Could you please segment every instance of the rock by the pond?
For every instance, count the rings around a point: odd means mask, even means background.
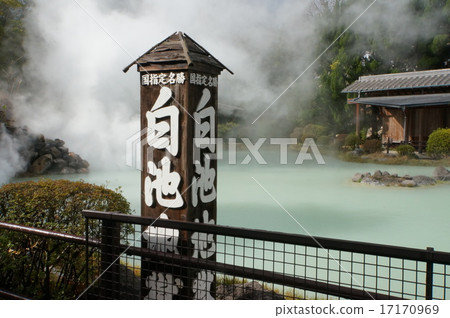
[[[77,170],[71,167],[65,167],[61,169],[60,173],[63,174],[76,174],[77,172]]]
[[[380,170],[376,170],[373,175],[374,178],[378,178],[377,179],[382,177],[382,172]]]
[[[357,173],[353,176],[352,181],[355,182],[360,182],[362,180],[363,176],[361,173]]]
[[[382,184],[376,179],[372,177],[364,177],[361,181],[360,183],[364,184],[373,185],[378,185],[376,186],[384,185]]]
[[[16,176],[35,176],[47,174],[55,174],[88,173],[89,163],[78,155],[72,152],[65,146],[65,142],[58,138],[53,140],[40,135],[31,134],[27,129],[19,127],[10,127],[6,131],[17,145],[21,159],[24,163],[23,170],[18,172]]]
[[[400,186],[405,187],[416,187],[417,185],[417,184],[414,180],[410,180],[409,179],[402,181],[400,184]]]
[[[283,296],[273,291],[265,290],[261,284],[255,281],[252,281],[242,284],[219,285],[216,289],[216,299],[221,300],[284,300]]]
[[[437,166],[439,167],[436,167],[433,173],[433,176],[436,180],[441,181],[450,181],[450,171],[446,169],[446,168],[442,166]]]
[[[366,173],[356,173],[352,178],[353,182],[377,186],[395,186],[406,187],[427,186],[436,184],[436,177],[433,178],[431,177],[419,175],[420,176],[411,176],[409,175],[399,176],[395,173],[391,174],[387,171],[381,172],[379,169],[372,174],[368,172]],[[443,177],[446,177],[445,171],[449,171],[444,168],[445,170],[444,172],[441,168],[438,172],[440,173],[441,180],[447,180]],[[448,175],[450,182],[450,171]]]
[[[358,148],[357,148],[350,153],[354,156],[361,156],[363,153],[362,149]]]
[[[418,185],[434,185],[436,184],[436,180],[434,178],[426,176],[418,175],[420,176],[415,176],[413,177],[413,181]]]
[[[51,167],[53,159],[51,155],[49,154],[45,154],[36,159],[31,165],[29,169],[29,171],[33,174],[39,175],[43,174]]]

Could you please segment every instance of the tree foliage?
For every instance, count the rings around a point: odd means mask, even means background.
[[[4,81],[8,86],[8,90],[13,90],[22,80],[21,67],[26,60],[25,57],[25,51],[23,45],[25,34],[24,18],[28,7],[28,1],[24,0],[0,0],[0,79]]]
[[[344,88],[361,76],[379,74],[450,67],[450,0],[410,0],[407,12],[399,12],[399,14],[412,16],[423,32],[406,37],[396,36],[394,31],[381,24],[376,26],[376,32],[366,32],[362,35],[361,30],[351,28],[344,32],[350,21],[344,19],[345,13],[355,5],[361,4],[361,1],[351,0],[315,0],[315,14],[319,23],[318,27],[319,45],[317,49],[317,56],[325,51],[318,62],[317,75],[317,90],[315,98],[309,107],[300,113],[299,125],[303,126],[309,123],[323,124],[335,133],[348,133],[354,129],[354,108],[347,105],[345,94],[340,93]],[[372,1],[365,1],[367,7]],[[326,48],[337,39],[331,47]]]
[[[17,232],[3,230],[0,239],[0,287],[31,298],[46,299],[74,299],[85,287],[85,246],[66,243],[61,241]],[[80,236],[85,236],[85,222],[80,212],[84,209],[90,209],[102,211],[115,211],[130,214],[130,206],[126,199],[117,191],[79,181],[75,182],[64,180],[51,180],[46,179],[36,182],[32,181],[8,184],[0,188],[0,221],[35,227]],[[90,238],[99,238],[98,225],[90,230]],[[128,235],[129,229],[125,228],[122,233],[124,239]]]

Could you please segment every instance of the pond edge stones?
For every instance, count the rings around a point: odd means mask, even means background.
[[[382,172],[379,170],[377,170],[372,174],[368,172],[363,174],[364,173],[356,173],[352,178],[352,182],[372,185],[375,186],[389,186],[412,187],[434,185],[439,181],[450,181],[450,171],[443,166],[439,166],[435,168],[433,173],[433,177],[425,176],[421,175],[415,176],[403,175],[405,176],[398,176],[398,174],[391,174],[386,171]]]

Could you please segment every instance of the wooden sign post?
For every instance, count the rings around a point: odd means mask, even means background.
[[[227,68],[191,38],[182,32],[176,32],[152,48],[124,69],[125,73],[132,65],[137,64],[141,85],[141,126],[143,138],[142,159],[143,167],[141,177],[141,215],[147,217],[216,224],[217,162],[214,158],[216,147],[218,88],[218,75]],[[143,299],[213,299],[215,294],[215,273],[208,270],[173,270],[166,263],[156,267],[153,263],[146,273],[143,259]],[[175,253],[195,258],[215,260],[215,236],[154,227],[149,227],[142,232],[146,246],[157,251]]]

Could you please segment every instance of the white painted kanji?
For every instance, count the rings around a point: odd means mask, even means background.
[[[210,162],[211,160],[209,155],[205,154],[204,157],[204,166],[201,165],[200,161],[196,160],[195,165],[195,174],[193,178],[192,185],[192,204],[195,208],[198,204],[199,197],[201,202],[206,203],[214,201],[216,198],[216,190],[214,184],[216,173],[215,169],[210,167]]]
[[[191,237],[191,241],[194,246],[194,249],[192,257],[195,258],[201,258],[205,259],[210,257],[214,255],[216,251],[216,244],[214,240],[214,235],[210,233],[209,234],[200,232],[194,232]],[[203,210],[202,221],[197,218],[193,221],[197,223],[215,224],[215,219],[209,219],[209,213],[207,210]]]
[[[167,87],[161,87],[160,93],[151,110],[146,112],[147,124],[147,142],[149,146],[158,149],[167,149],[172,155],[176,156],[178,152],[179,140],[179,109],[173,105],[163,107],[172,97],[172,91]],[[168,121],[161,121],[167,117]]]
[[[177,295],[183,287],[183,281],[179,278],[174,278],[172,274],[168,273],[156,272],[152,272],[150,276],[147,277],[145,282],[146,286],[149,290],[148,295],[144,297],[144,299],[155,300],[172,300],[174,295]]]
[[[150,85],[149,76],[150,78],[149,74],[144,74],[143,76],[142,74],[141,81],[141,85]]]
[[[149,85],[159,85],[160,78],[158,74],[150,74],[149,79]]]
[[[195,208],[198,205],[199,197],[201,202],[206,203],[211,202],[216,199],[216,190],[214,185],[216,174],[215,169],[210,167],[211,157],[209,155],[215,153],[215,109],[211,106],[206,107],[211,98],[211,91],[207,88],[203,88],[202,95],[197,105],[195,113],[193,115],[195,120],[194,131],[194,154],[197,154],[197,150],[203,150],[208,149],[209,152],[194,158],[194,162],[195,168],[192,185],[192,204]],[[204,165],[200,162],[203,161]]]
[[[202,86],[213,87],[217,87],[218,85],[218,80],[217,76],[214,76],[197,73],[190,73],[189,78],[189,83],[193,85]]]
[[[178,84],[184,84],[185,82],[185,76],[184,72],[179,72],[177,73],[171,72],[169,73],[158,73],[160,74],[151,73],[143,74],[141,77],[141,85],[145,86],[162,85],[166,85],[171,84],[169,85]]]
[[[180,254],[177,248],[179,237],[179,230],[161,227],[150,226],[143,232],[143,236],[147,243],[149,249],[162,252],[170,252],[176,254]],[[163,212],[159,217],[159,219],[169,219],[167,215]]]
[[[196,110],[193,115],[195,121],[194,134],[194,144],[196,148],[203,149],[208,148],[211,153],[215,153],[215,110],[213,106],[206,107],[211,97],[211,92],[206,88],[202,90],[202,95],[198,104]]]
[[[193,298],[199,300],[214,300],[214,299],[211,294],[211,287],[212,283],[214,280],[214,273],[211,271],[207,270],[203,270],[199,272],[198,271],[197,277],[193,282],[192,288],[194,296]]]
[[[181,73],[177,73],[176,76],[176,84],[184,84],[184,83],[186,79],[184,73],[185,72],[179,72]]]
[[[150,174],[146,176],[144,184],[144,194],[145,204],[150,207],[154,204],[153,192],[155,189],[157,203],[164,207],[175,208],[180,208],[183,204],[183,199],[178,188],[180,184],[181,178],[178,172],[171,172],[171,163],[168,157],[163,157],[160,162],[161,168],[160,170],[152,161],[148,161],[147,166],[147,173]],[[153,180],[149,176],[155,176]],[[172,198],[167,198],[169,196]]]

